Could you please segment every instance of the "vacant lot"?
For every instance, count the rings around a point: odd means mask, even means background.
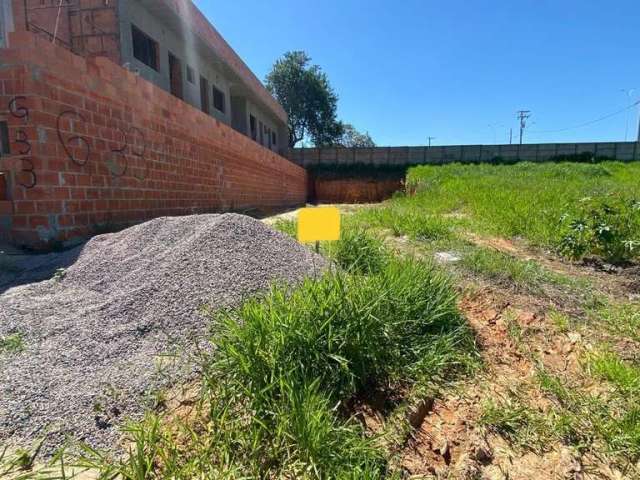
[[[199,360],[204,375],[198,383],[170,393],[145,420],[128,426],[123,444],[130,448],[127,456],[87,450],[79,464],[108,478],[387,478],[640,478],[640,270],[638,263],[640,232],[640,164],[540,164],[420,167],[409,170],[406,193],[380,205],[346,209],[343,240],[322,246],[323,253],[335,262],[336,268],[293,289],[281,285],[233,310],[211,312],[211,342],[217,347]],[[5,458],[6,471],[17,471],[31,459],[26,451]],[[275,219],[275,226],[288,233],[295,233],[295,219]],[[5,351],[15,342],[6,338]]]

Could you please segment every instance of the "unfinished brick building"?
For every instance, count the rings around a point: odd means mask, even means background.
[[[3,3],[0,12],[0,239],[35,247],[82,238],[99,231],[160,216],[297,205],[306,201],[307,173],[281,156],[287,144],[286,113],[190,0],[13,0]]]

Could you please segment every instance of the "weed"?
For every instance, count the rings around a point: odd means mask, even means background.
[[[555,310],[550,310],[547,314],[551,321],[555,326],[560,333],[565,333],[569,332],[571,320],[569,316],[559,311]]]
[[[618,264],[640,257],[640,202],[634,199],[626,199],[618,195],[609,195],[605,197],[587,198],[583,199],[578,203],[579,209],[572,215],[567,213],[563,215],[561,221],[562,235],[558,245],[560,253],[575,260],[580,259],[587,255],[596,255],[611,263]]]
[[[10,335],[4,336],[0,336],[0,353],[18,353],[24,350],[24,341],[22,333],[15,333]]]
[[[587,357],[587,368],[592,375],[598,378],[606,380],[622,393],[626,395],[638,395],[640,398],[640,367],[621,360],[617,354],[606,350],[593,353]]]
[[[267,372],[274,370],[285,372],[296,371],[305,378],[320,379],[324,389],[335,393],[336,398],[347,398],[361,388],[374,382],[384,384],[393,377],[410,378],[412,368],[425,359],[425,353],[432,349],[434,341],[450,333],[466,339],[465,324],[456,307],[456,298],[447,279],[432,266],[418,261],[393,259],[380,272],[367,278],[332,273],[317,281],[307,281],[291,295],[286,289],[276,288],[264,299],[247,302],[239,309],[216,319],[221,328],[215,340],[229,362],[233,360],[234,366],[224,368],[244,373],[254,380],[249,382],[257,388],[263,388]]]
[[[401,236],[405,235],[416,240],[427,241],[431,241],[448,238],[452,236],[452,223],[445,220],[440,217],[429,215],[411,208],[396,208],[395,205],[390,207],[366,209],[355,214],[356,219],[359,223],[368,227],[379,227],[391,230],[394,236]],[[407,198],[410,202],[410,197],[397,197],[395,201],[401,201]]]
[[[516,345],[521,346],[523,337],[523,332],[522,328],[518,322],[518,319],[516,315],[513,311],[508,311],[503,317],[506,325],[507,333]]]
[[[65,268],[60,268],[55,271],[55,273],[52,279],[58,282],[62,281],[65,277],[67,273]]]
[[[596,377],[609,381],[614,388],[613,392],[607,397],[593,395],[565,385],[561,379],[542,370],[538,374],[541,387],[557,401],[558,406],[552,413],[553,422],[549,427],[559,439],[580,449],[598,453],[603,451],[612,457],[617,464],[622,467],[635,464],[640,458],[640,412],[638,408],[637,381],[640,373],[637,368],[626,365],[612,354],[600,352],[590,357],[587,364],[590,371]]]
[[[529,448],[535,451],[540,451],[544,449],[545,442],[549,440],[547,420],[542,413],[533,409],[522,402],[517,396],[512,394],[501,402],[489,401],[483,405],[480,423],[492,429],[507,438],[520,448]]]
[[[19,448],[12,452],[6,447],[0,447],[0,478],[9,478],[17,480],[58,478],[59,477],[48,476],[59,471],[64,474],[64,465],[59,469],[42,469],[38,472],[33,472],[34,463],[35,459],[39,454],[45,440],[41,438],[31,449]]]
[[[562,232],[558,227],[558,220],[564,213],[574,216],[580,199],[587,197],[599,198],[615,192],[622,197],[631,198],[640,190],[640,165],[615,162],[605,162],[595,165],[582,163],[538,164],[524,162],[516,165],[466,165],[454,164],[439,166],[418,166],[410,169],[407,176],[408,189],[416,192],[411,198],[387,201],[387,208],[409,208],[424,215],[441,215],[456,212],[467,217],[466,225],[478,232],[510,238],[524,236],[531,244],[556,248],[562,236]]]

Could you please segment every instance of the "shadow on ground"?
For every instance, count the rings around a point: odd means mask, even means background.
[[[71,266],[76,260],[81,252],[84,245],[81,245],[74,248],[60,252],[55,252],[44,254],[36,254],[14,249],[0,247],[0,294],[14,287],[46,280],[51,279],[59,269],[65,269]]]

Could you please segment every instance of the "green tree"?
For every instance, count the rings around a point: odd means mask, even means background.
[[[376,146],[376,144],[371,137],[368,132],[363,133],[358,131],[352,124],[345,123],[347,124],[343,124],[343,131],[342,136],[338,143],[343,147],[354,148],[372,148]]]
[[[280,103],[288,114],[289,120],[289,146],[293,147],[299,142],[306,138],[310,139],[316,146],[332,145],[338,142],[343,133],[343,126],[336,118],[336,114],[338,97],[331,86],[326,75],[318,65],[311,64],[311,59],[304,51],[294,51],[286,53],[276,61],[271,71],[267,76],[265,81],[267,89]]]

